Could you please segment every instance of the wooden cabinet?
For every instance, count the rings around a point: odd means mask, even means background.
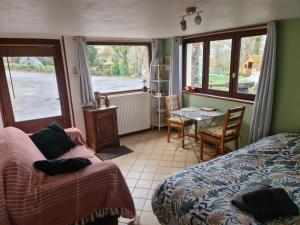
[[[90,108],[92,107],[87,107],[83,108],[84,112],[85,123],[86,131],[87,142],[88,146],[98,152],[105,149],[113,147],[120,146],[118,131],[117,120],[117,114],[116,112],[117,106],[112,106],[108,107],[95,109]]]

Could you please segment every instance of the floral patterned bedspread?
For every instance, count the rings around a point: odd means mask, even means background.
[[[300,207],[300,135],[296,134],[280,134],[262,139],[258,142],[214,160],[209,161],[187,169],[179,173],[165,179],[156,189],[152,199],[152,208],[160,223],[166,225],[191,225],[210,224],[214,225],[221,224],[245,224],[249,225],[260,224],[254,218],[238,209],[231,204],[231,200],[245,186],[250,183],[260,183],[284,188],[288,193],[292,200]],[[281,224],[300,224],[300,216],[272,220],[267,223],[268,225]]]

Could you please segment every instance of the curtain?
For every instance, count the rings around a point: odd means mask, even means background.
[[[275,77],[276,63],[276,22],[269,22],[267,29],[267,35],[264,52],[262,66],[258,84],[257,92],[255,101],[254,106],[254,110],[252,118],[252,122],[250,132],[250,141],[251,143],[255,142],[265,136],[269,135],[271,124],[272,113],[273,97]]]
[[[169,95],[178,95],[180,100],[181,100],[182,88],[182,78],[181,74],[182,70],[181,49],[181,40],[182,39],[174,37],[176,38],[172,38],[171,42],[171,70],[172,72],[170,76],[170,80]]]
[[[79,74],[80,78],[80,82],[81,100],[82,104],[87,105],[91,104],[93,100],[93,93],[90,78],[90,76],[88,64],[88,57],[86,49],[86,45],[83,37],[76,36],[75,39],[76,45],[75,54],[77,70]]]

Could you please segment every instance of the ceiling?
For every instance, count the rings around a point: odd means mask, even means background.
[[[274,20],[300,17],[300,0],[185,0],[20,0],[0,0],[0,35],[7,34],[26,35],[24,34],[79,35],[92,37],[115,38],[136,38],[140,39],[147,38],[161,38],[206,32],[236,27],[259,24]],[[184,12],[185,8],[191,6],[195,6],[205,11],[202,15],[203,20],[202,24],[197,26],[193,23],[192,18],[187,20],[188,27],[186,32],[182,32],[179,27],[180,17]]]

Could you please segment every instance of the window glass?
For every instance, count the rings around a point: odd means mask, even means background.
[[[232,43],[232,39],[228,39],[226,40],[222,40],[210,41],[209,64],[209,81],[208,88],[214,90],[226,91],[227,93],[229,90],[230,73],[231,61],[231,55]]]
[[[59,95],[53,57],[3,57],[7,82],[14,116],[16,122],[25,121],[44,118],[58,116],[62,115],[60,98]]]
[[[239,67],[238,83],[237,92],[239,93],[252,94],[256,94],[257,86],[261,69],[263,55],[266,38],[266,35],[259,35],[257,36],[245,37],[241,38],[240,52]]]
[[[191,43],[187,44],[186,51],[186,86],[196,87],[198,88],[202,88],[203,67],[203,42],[200,42],[196,43]]]
[[[116,92],[140,89],[144,86],[143,80],[146,79],[146,86],[149,82],[149,54],[147,46],[115,45],[88,45],[87,49],[89,57],[89,66],[93,91],[104,93]]]

